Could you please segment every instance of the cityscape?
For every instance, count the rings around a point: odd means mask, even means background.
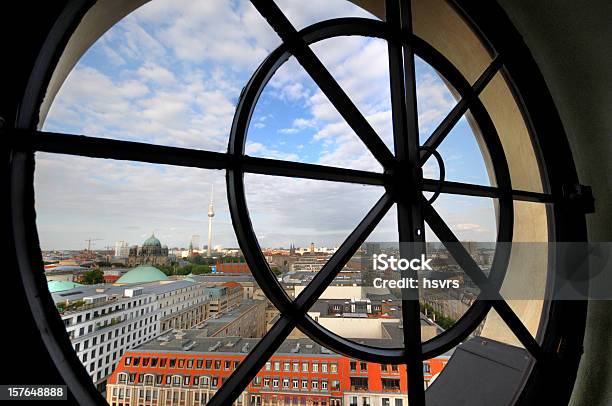
[[[66,405],[152,406],[369,406],[612,405],[612,230],[611,201],[612,107],[612,41],[612,1],[585,2],[428,0],[281,0],[23,1],[6,3],[5,68],[0,107],[0,133],[7,147],[4,157],[6,259],[3,363],[11,366],[0,389],[0,401],[35,400]]]
[[[167,247],[153,233],[138,246],[119,240],[112,248],[96,249],[94,238],[85,241],[83,250],[42,251],[48,287],[76,353],[94,383],[111,405],[162,404],[205,404],[243,359],[279,318],[279,311],[271,304],[257,284],[239,248],[212,247],[214,207],[209,205],[208,244],[202,244],[201,235],[192,235],[185,247]],[[382,365],[345,357],[327,349],[295,329],[237,401],[236,405],[397,406],[408,405],[406,365]],[[397,244],[365,242],[307,313],[320,325],[343,337],[368,345],[391,348],[403,347],[400,289],[373,288],[372,255],[397,253]],[[436,273],[465,284],[465,289],[421,291],[421,335],[423,341],[433,338],[451,326],[475,300],[479,290],[464,277],[448,252],[438,243],[427,246]],[[308,247],[269,248],[262,250],[270,267],[289,296],[296,298],[338,248],[317,246],[313,241]],[[422,363],[426,387],[434,382],[452,355],[451,351]],[[483,268],[490,264],[494,249],[466,241],[465,246]]]
[[[110,405],[205,405],[281,316],[256,281],[239,247],[225,194],[226,179],[220,171],[58,155],[37,152],[35,178],[37,222],[48,288],[79,361]],[[226,152],[236,106],[244,87],[265,56],[279,45],[278,37],[249,1],[211,1],[201,2],[158,0],[145,4],[112,27],[86,51],[60,89],[44,122],[43,130],[211,151]],[[289,298],[299,296],[385,191],[377,186],[245,174],[244,186],[252,225],[268,265]],[[234,403],[241,406],[408,406],[408,377],[406,365],[372,363],[337,354],[295,328]],[[250,122],[245,150],[248,156],[377,172],[383,169],[293,56],[278,68],[260,96]],[[306,313],[322,327],[353,342],[383,348],[403,348],[402,291],[396,287],[374,287],[375,278],[398,279],[398,272],[374,270],[372,255],[398,255],[397,231],[396,212],[393,207]],[[327,39],[311,46],[390,150],[394,151],[387,43],[377,38],[350,36]],[[480,292],[441,244],[431,242],[425,253],[435,267],[422,275],[456,282],[461,289],[421,289],[419,322],[422,341],[432,339],[451,327],[470,307]],[[497,226],[494,199],[443,194],[435,204],[483,271],[487,274],[495,250],[469,241],[495,241]],[[446,164],[446,178],[451,181],[487,185],[491,184],[480,147],[468,120],[463,116],[439,150]],[[423,143],[457,102],[446,81],[425,60],[415,57],[420,139]],[[298,29],[332,17],[376,18],[351,2],[278,2]],[[422,363],[425,389],[435,383],[455,350],[451,349]],[[430,162],[422,168],[426,177],[437,179],[441,169]],[[436,237],[426,226],[426,238]]]

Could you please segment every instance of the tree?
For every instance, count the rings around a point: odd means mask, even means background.
[[[180,269],[182,275],[194,274],[195,275],[210,273],[211,271],[210,266],[206,264],[189,264],[184,267]]]
[[[174,266],[170,265],[159,265],[156,267],[162,271],[162,272],[168,276],[173,275],[174,273]]]
[[[196,255],[192,257],[191,256],[190,262],[191,262],[198,265],[205,264],[207,263],[207,259],[200,255]]]
[[[83,283],[91,285],[92,284],[103,283],[104,281],[104,272],[98,269],[93,269],[93,270],[86,272],[83,277]]]

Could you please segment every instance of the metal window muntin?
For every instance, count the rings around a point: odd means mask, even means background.
[[[16,259],[20,269],[28,300],[51,357],[71,388],[73,394],[83,402],[105,404],[104,400],[96,390],[73,351],[62,324],[48,306],[52,302],[46,289],[42,273],[38,275],[32,274],[31,269],[40,269],[42,263],[36,230],[33,193],[32,188],[23,186],[33,179],[34,154],[30,151],[12,149],[10,159],[12,232],[14,238]],[[551,142],[558,145],[558,137],[551,141],[552,137],[540,130],[548,126],[554,128],[553,134],[565,133],[543,82],[538,82],[539,72],[522,41],[515,49],[510,45],[511,54],[527,57],[531,71],[536,73],[535,78],[528,77],[515,63],[504,76],[515,95],[515,100],[524,116],[532,137],[536,137],[538,143],[534,145],[538,162],[542,170],[545,190],[556,194],[562,182],[577,182],[576,172],[566,140],[562,142],[560,154],[559,147],[551,153]],[[16,123],[16,128],[34,128],[38,120],[36,113],[52,71],[68,38],[93,2],[85,0],[69,3],[52,29],[43,49],[34,66]],[[544,309],[540,332],[546,329],[542,337],[544,347],[556,346],[556,338],[561,334],[571,340],[574,346],[584,333],[585,305],[558,303],[551,303],[548,311]],[[549,236],[554,239],[586,240],[584,215],[570,210],[560,202],[554,205],[546,205],[549,216]],[[477,32],[482,39],[492,34],[491,43],[508,48],[508,43],[501,38],[497,28],[486,24],[486,12],[493,12],[493,19],[514,30],[512,24],[506,21],[496,5],[482,5],[478,8],[462,0],[456,0],[451,3],[466,21],[479,28]],[[529,389],[530,382],[538,382],[542,379],[530,373],[527,388],[521,395],[521,400],[534,394]],[[568,320],[559,321],[565,314],[571,314],[572,325],[579,326],[579,330],[567,330]],[[543,103],[544,107],[541,117],[529,115],[534,111],[540,111]],[[535,90],[525,88],[527,84],[533,84]],[[484,32],[476,24],[483,24]],[[543,204],[556,202],[542,200]],[[570,386],[575,376],[569,378]]]
[[[292,302],[269,268],[260,248],[249,218],[244,188],[243,170],[230,169],[227,176],[228,196],[233,220],[237,227],[238,241],[259,285],[267,287],[274,286],[266,295],[279,310],[293,311]],[[474,99],[470,107],[470,111],[478,125],[492,161],[494,180],[499,191],[498,206],[499,221],[497,241],[512,241],[513,204],[509,171],[503,150],[494,126],[486,110],[479,99]],[[259,96],[278,68],[292,56],[285,42],[270,54],[258,68],[247,84],[237,107],[230,136],[228,151],[232,154],[243,155],[250,121]],[[305,314],[297,324],[298,328],[319,343],[346,355],[374,361],[381,356],[401,363],[408,355],[403,348],[377,348],[343,338],[314,322],[309,316]],[[361,36],[389,40],[389,31],[386,22],[363,18],[340,18],[316,23],[299,31],[300,35],[308,45],[334,37],[351,36]],[[426,359],[442,353],[456,345],[468,336],[471,331],[450,331],[454,329],[464,329],[474,325],[475,321],[484,319],[490,305],[480,305],[473,307],[445,333],[439,335],[424,343],[427,347]],[[415,47],[415,52],[442,75],[462,96],[466,96],[472,87],[460,72],[442,54],[414,35],[410,40]],[[491,273],[493,284],[498,290],[503,281],[509,257],[496,250]]]

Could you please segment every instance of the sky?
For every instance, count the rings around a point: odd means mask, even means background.
[[[42,130],[225,152],[235,108],[242,88],[265,57],[281,43],[278,37],[248,1],[184,1],[154,0],[130,14],[101,37],[82,57],[56,96]],[[94,248],[113,246],[117,240],[139,245],[152,233],[170,247],[186,247],[194,233],[206,241],[208,204],[213,183],[215,213],[213,246],[237,247],[228,209],[224,171],[198,169],[42,153],[36,155],[35,187],[38,230],[42,249],[83,249],[88,238],[96,238]],[[248,155],[381,172],[381,167],[293,57],[278,69],[260,96],[248,129],[246,151]],[[338,246],[385,191],[380,187],[246,174],[245,187],[253,227],[262,247],[305,246],[313,242],[318,246]],[[392,142],[387,50],[385,41],[362,37],[336,37],[315,44],[311,47],[391,150]],[[434,205],[461,240],[494,241],[495,219],[492,199],[446,195],[440,197]],[[445,163],[448,180],[490,185],[477,142],[466,120],[462,118],[439,148]],[[416,58],[417,88],[420,138],[423,142],[457,102],[434,69]],[[352,16],[376,18],[345,0],[281,0],[279,6],[298,29],[329,18]],[[370,237],[369,241],[397,241],[395,210],[390,211]],[[437,178],[439,172],[433,159],[424,167],[425,177]],[[437,240],[428,229],[427,240]]]

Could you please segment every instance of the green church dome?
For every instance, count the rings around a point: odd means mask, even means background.
[[[72,289],[83,286],[82,284],[77,283],[69,281],[57,280],[50,280],[52,281],[48,281],[48,288],[50,293],[55,293],[64,291]]]
[[[143,243],[143,247],[150,247],[152,246],[157,247],[161,247],[161,242],[156,238],[154,234],[153,234]]]
[[[115,283],[120,284],[129,284],[142,283],[153,282],[157,281],[168,280],[168,276],[161,271],[159,269],[149,265],[141,265],[131,270],[119,278]]]

